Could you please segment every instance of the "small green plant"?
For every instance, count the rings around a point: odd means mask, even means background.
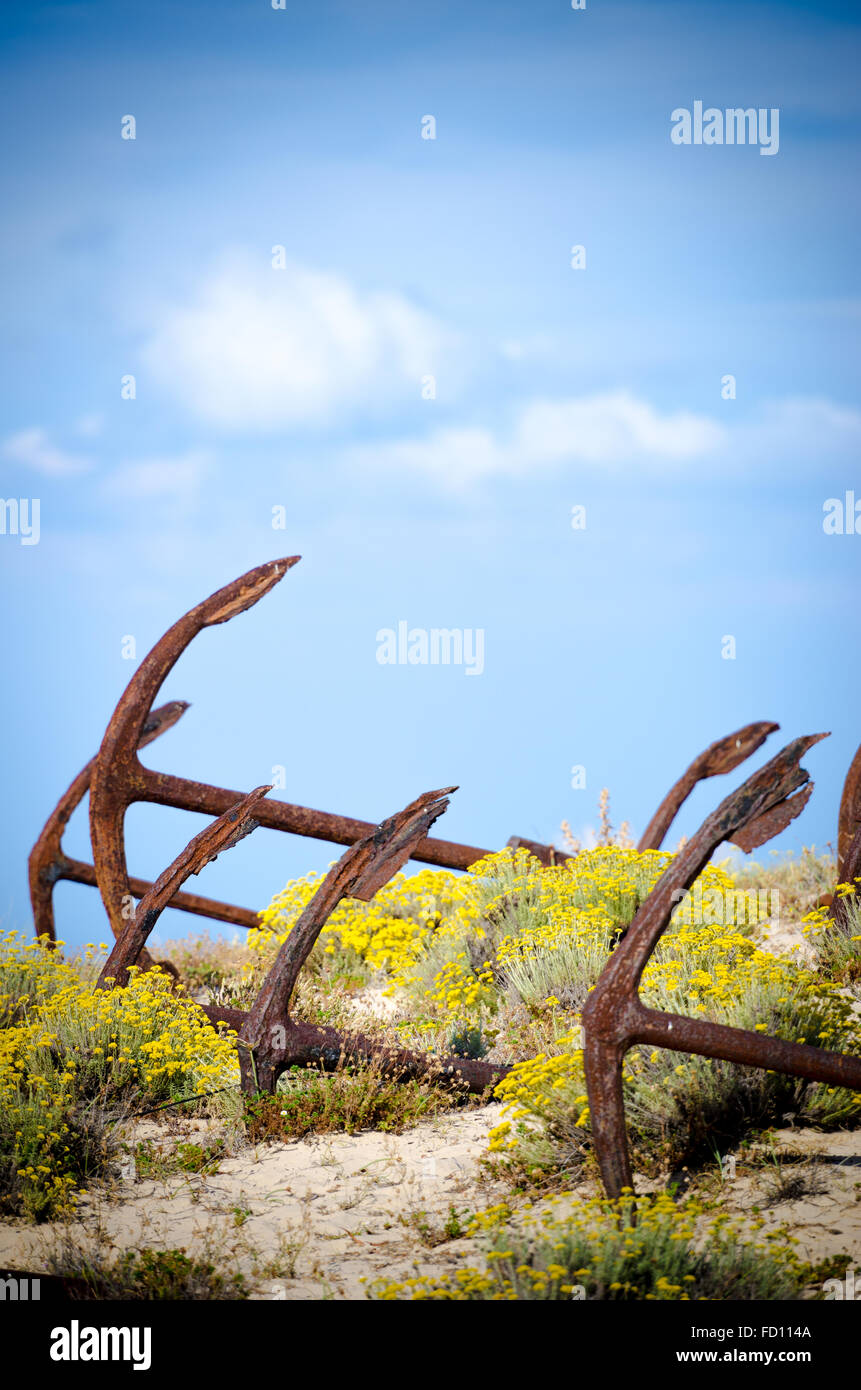
[[[812,1160],[806,1155],[793,1151],[781,1153],[772,1148],[765,1157],[763,1168],[766,1197],[764,1205],[768,1207],[799,1200],[806,1196],[820,1195],[827,1191],[827,1185],[823,1178],[821,1165],[816,1159]]]
[[[487,1055],[489,1048],[485,1040],[481,1026],[473,1027],[463,1026],[454,1030],[451,1034],[449,1042],[449,1049],[453,1056],[468,1059],[479,1060]]]
[[[239,1227],[243,1226],[248,1219],[253,1214],[252,1209],[248,1204],[243,1193],[243,1199],[231,1208],[234,1220],[233,1221],[234,1226]]]
[[[328,1073],[317,1067],[293,1068],[281,1078],[275,1096],[258,1096],[246,1103],[246,1127],[251,1141],[296,1139],[310,1133],[344,1132],[351,1134],[367,1129],[396,1133],[465,1102],[463,1096],[450,1086],[438,1085],[429,1080],[397,1080],[383,1075],[376,1061],[352,1065],[342,1064],[336,1072]]]
[[[292,1279],[296,1277],[297,1266],[300,1258],[310,1241],[310,1222],[306,1211],[302,1224],[290,1226],[285,1230],[279,1230],[276,1237],[276,1248],[263,1262],[259,1263],[256,1273],[263,1277]]]
[[[466,1227],[461,1220],[461,1215],[453,1205],[451,1205],[444,1226],[444,1230],[448,1239],[453,1240],[459,1239],[466,1234]]]
[[[217,1172],[221,1159],[224,1155],[223,1147],[218,1144],[204,1147],[192,1142],[181,1142],[175,1147],[176,1158],[179,1169],[184,1173],[209,1175]]]
[[[46,1264],[49,1273],[79,1281],[77,1297],[82,1299],[167,1301],[188,1300],[234,1300],[247,1298],[249,1291],[242,1273],[221,1271],[209,1258],[190,1257],[184,1248],[163,1250],[145,1248],[114,1255],[97,1246],[87,1249],[68,1236],[49,1257]]]
[[[412,1228],[418,1236],[420,1243],[427,1248],[434,1248],[445,1243],[465,1237],[469,1229],[469,1218],[467,1213],[460,1213],[452,1203],[443,1222],[434,1221],[424,1210],[413,1211],[409,1216],[400,1218],[403,1224]]]
[[[829,1255],[817,1263],[808,1265],[805,1271],[805,1281],[808,1287],[822,1298],[822,1287],[826,1280],[833,1278],[839,1278],[845,1275],[847,1269],[855,1267],[856,1258],[844,1251]]]
[[[220,1141],[204,1147],[192,1142],[179,1142],[171,1149],[167,1150],[145,1141],[140,1141],[134,1151],[135,1168],[139,1177],[152,1179],[165,1180],[180,1174],[196,1174],[207,1176],[216,1173],[225,1153],[225,1146]]]

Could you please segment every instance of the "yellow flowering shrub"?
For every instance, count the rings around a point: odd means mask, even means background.
[[[201,1093],[238,1080],[238,1061],[231,1034],[215,1029],[199,1006],[176,994],[170,977],[157,971],[134,972],[126,989],[107,990],[67,988],[56,993],[38,1011],[48,1040],[58,1045],[67,1067],[89,1092],[118,1095],[130,1088],[142,1099],[154,1101]]]
[[[135,1109],[163,1100],[199,1095],[238,1082],[238,1061],[229,1036],[215,1030],[199,1007],[177,995],[167,975],[134,972],[127,989],[102,991],[93,987],[57,952],[8,932],[0,941],[0,972],[6,1016],[20,1020],[0,1030],[0,1208],[8,1212],[22,1211],[39,1219],[61,1208],[87,1175],[104,1170],[110,1146],[107,1131],[111,1118],[133,1099]]]
[[[45,949],[45,945],[14,930],[0,932],[0,1029],[6,1029],[63,987],[79,984],[81,977],[72,965],[64,961],[57,951]]]
[[[481,931],[469,879],[442,870],[424,870],[410,877],[400,872],[368,903],[346,898],[329,918],[321,936],[322,951],[332,957],[338,951],[355,956],[372,971],[385,971],[395,983],[403,982],[426,949],[429,937],[437,935],[455,942],[472,930]],[[310,874],[287,885],[261,914],[261,927],[249,932],[249,949],[258,953],[286,940],[296,920],[324,878],[324,874]]]
[[[857,999],[861,999],[861,898],[855,884],[838,884],[834,895],[843,901],[844,911],[839,920],[832,918],[827,908],[815,908],[803,918],[805,936],[816,951],[819,968],[830,978],[850,991]]]
[[[566,1193],[535,1206],[529,1204],[515,1214],[504,1203],[475,1216],[468,1232],[485,1245],[483,1265],[463,1267],[447,1278],[419,1276],[399,1281],[378,1279],[367,1290],[372,1299],[427,1301],[616,1300],[670,1301],[787,1299],[797,1296],[807,1274],[785,1229],[764,1234],[761,1217],[745,1226],[723,1214],[711,1215],[693,1198],[679,1204],[667,1194],[637,1198],[574,1200]]]
[[[670,853],[607,846],[583,852],[562,866],[544,867],[526,849],[507,849],[479,860],[464,876],[429,868],[411,876],[399,872],[369,903],[344,900],[325,925],[319,943],[320,954],[383,973],[392,989],[401,988],[432,1012],[458,1016],[495,1011],[504,990],[509,990],[531,1007],[544,1008],[549,1000],[565,1007],[578,1007],[603,967],[613,944],[673,857]],[[249,934],[249,948],[264,953],[285,939],[324,876],[310,875],[288,884],[261,915],[261,927]],[[732,880],[721,868],[708,865],[698,882],[704,902],[710,893],[727,902],[730,916],[739,908],[731,900]]]

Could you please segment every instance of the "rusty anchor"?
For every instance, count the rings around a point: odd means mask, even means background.
[[[768,1069],[861,1091],[861,1058],[648,1008],[639,999],[638,989],[643,970],[670,921],[680,893],[690,888],[715,850],[725,839],[752,849],[767,841],[797,815],[810,793],[809,775],[798,763],[808,749],[826,735],[822,734],[795,739],[717,807],[665,870],[635,916],[623,941],[613,952],[583,1010],[584,1063],[594,1142],[602,1180],[608,1195],[614,1198],[633,1186],[623,1103],[622,1064],[626,1051],[634,1044],[647,1044]]]
[[[842,792],[839,810],[836,883],[855,885],[861,877],[861,746],[859,746],[848,771]],[[845,926],[848,920],[846,899],[842,894],[826,894],[819,900],[820,904],[829,908],[831,917],[836,924]]]
[[[222,815],[239,801],[242,793],[145,769],[136,752],[175,724],[189,706],[177,701],[151,712],[151,706],[163,681],[192,639],[205,627],[223,623],[257,603],[301,557],[295,556],[262,564],[221,589],[180,618],[144,659],[120,700],[106,732],[99,754],[79,773],[50,816],[29,858],[30,888],[36,935],[56,940],[52,898],[54,883],[65,879],[99,887],[115,937],[123,930],[133,898],[143,899],[153,884],[128,875],[124,844],[124,816],[133,801],[149,801],[216,816]],[[375,831],[374,824],[272,799],[259,808],[261,826],[348,846]],[[176,893],[171,906],[246,929],[259,925],[257,912],[188,893]],[[415,846],[415,860],[462,871],[491,851],[478,847],[426,838]],[[62,834],[70,816],[89,789],[93,865],[67,857],[62,850]],[[563,856],[551,846],[533,845],[527,845],[545,863],[558,862]]]
[[[449,805],[448,797],[455,787],[424,794],[348,849],[329,872],[297,920],[268,973],[250,1012],[215,1006],[202,1006],[212,1023],[229,1025],[237,1034],[242,1091],[248,1096],[274,1093],[279,1076],[293,1065],[314,1065],[333,1071],[345,1060],[375,1060],[381,1073],[401,1080],[425,1075],[472,1093],[482,1093],[508,1073],[509,1066],[451,1056],[433,1058],[385,1046],[365,1036],[294,1021],[289,1014],[290,1000],[301,968],[332,911],[346,895],[368,902],[412,856],[432,825]],[[105,989],[124,986],[160,915],[186,879],[257,828],[263,799],[271,787],[256,788],[194,838],[142,898],[132,919],[127,921],[99,977],[98,986]]]
[[[854,885],[861,876],[861,746],[859,746],[847,773],[842,792],[839,810],[836,873],[836,885],[847,884]],[[827,908],[832,921],[839,925],[846,925],[847,919],[846,900],[843,895],[829,892],[820,895],[814,906]]]
[[[771,722],[760,721],[749,725],[713,743],[695,759],[666,795],[648,824],[637,845],[638,852],[659,849],[679,810],[700,780],[730,772],[759,748],[770,734],[779,727]]]
[[[103,967],[99,980],[103,988],[108,980],[122,986],[127,985],[129,969],[139,961],[147,939],[162,911],[175,897],[182,884],[190,875],[199,873],[205,865],[215,860],[219,853],[232,847],[257,827],[258,823],[253,817],[253,810],[271,786],[258,787],[241,800],[224,815],[193,838],[182,852],[142,896],[134,915],[125,925]]]
[[[839,810],[838,837],[838,883],[852,882],[861,868],[859,862],[858,837],[861,830],[861,746],[859,746],[851,763],[844,783]]]
[[[712,744],[698,756],[667,794],[647,826],[637,846],[639,852],[660,847],[679,809],[701,779],[731,771],[754,752],[778,726],[773,723],[760,722],[749,725]],[[861,877],[861,746],[859,746],[845,779],[839,810],[837,861],[837,884],[851,884]],[[782,832],[803,809],[812,791],[812,784],[806,790],[804,802],[795,798],[773,809],[770,838]],[[846,923],[845,897],[826,892],[818,897],[816,905],[829,908],[833,920]],[[732,842],[747,852],[755,847],[743,827],[732,838]]]

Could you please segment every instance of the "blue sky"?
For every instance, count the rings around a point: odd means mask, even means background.
[[[138,661],[180,613],[251,566],[283,553],[304,559],[251,613],[199,636],[159,697],[190,699],[193,709],[143,759],[164,770],[246,790],[286,767],[285,799],[377,821],[428,787],[460,784],[439,834],[494,848],[515,833],[551,841],[564,818],[586,835],[603,785],[638,834],[670,783],[708,742],[755,718],[781,722],[768,751],[800,732],[833,731],[806,759],[817,788],[806,812],[774,845],[787,849],[834,839],[841,782],[859,740],[857,598],[861,536],[824,534],[823,503],[860,489],[858,9],[852,5],[604,3],[373,3],[219,0],[139,5],[7,3],[0,13],[3,193],[2,498],[40,498],[40,543],[2,534],[6,805],[0,911],[10,926],[29,927],[25,858],[55,800],[93,751],[136,662],[122,657],[124,637],[134,636]],[[288,877],[328,864],[333,847],[259,830],[188,888],[261,907]],[[378,664],[376,632],[402,620],[417,628],[483,629],[486,669]],[[672,144],[671,112],[703,105],[779,109],[779,149]],[[176,811],[136,806],[127,818],[130,871],[155,877],[204,821]],[[61,934],[72,944],[105,937],[104,917],[93,890],[66,884],[55,893]],[[697,790],[670,836],[691,832],[739,773]],[[67,834],[69,852],[89,858],[84,807]],[[165,913],[162,935],[195,929],[190,917]],[[573,505],[586,506],[586,530],[571,530]],[[571,789],[572,765],[586,766],[586,789]],[[136,399],[121,399],[121,378],[135,375]],[[585,269],[571,269],[573,245],[586,247]],[[136,118],[135,140],[120,138],[125,115]],[[725,375],[736,377],[736,399],[721,398]],[[721,658],[724,636],[736,638],[735,660]]]

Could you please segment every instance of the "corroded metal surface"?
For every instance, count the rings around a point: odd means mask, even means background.
[[[839,882],[854,883],[861,877],[861,826],[860,824],[849,846],[842,867],[843,876]]]
[[[748,823],[729,837],[730,842],[742,849],[745,853],[749,853],[782,832],[804,809],[813,791],[813,784],[809,783],[798,791],[763,814]]]
[[[856,867],[855,874],[850,872],[847,863],[851,846],[861,826],[861,746],[859,746],[851,764],[844,783],[839,810],[837,868],[837,883],[851,882],[859,871]]]
[[[836,874],[835,885],[855,884],[861,875],[861,747],[859,747],[850,766],[843,787],[839,810]],[[844,926],[847,920],[846,899],[843,894],[827,892],[817,898],[816,906],[829,909],[829,913],[834,922]]]
[[[185,881],[257,828],[259,822],[253,817],[258,804],[272,787],[268,785],[256,788],[216,821],[194,837],[176,859],[159,877],[140,901],[133,917],[126,922],[103,968],[98,983],[103,989],[109,981],[119,985],[127,984],[129,968],[136,963],[158,918]]]
[[[732,771],[761,746],[771,732],[776,731],[779,726],[772,722],[761,721],[750,724],[712,744],[698,756],[667,794],[650,821],[637,846],[639,852],[660,848],[671,824],[683,803],[700,780]]]
[[[374,823],[271,799],[260,809],[262,827],[327,841],[346,846],[375,831]],[[215,815],[223,814],[241,793],[207,784],[165,774],[141,767],[140,784],[134,799]],[[426,837],[416,848],[413,859],[438,866],[465,870],[491,850]]]
[[[95,871],[92,880],[80,877],[80,870],[91,868],[68,858],[62,849],[62,836],[71,816],[89,789],[92,771],[96,761],[95,756],[83,768],[60,799],[44,827],[29,857],[28,865],[30,893],[36,935],[55,941],[55,929],[52,897],[54,884],[63,879],[95,883]],[[189,706],[184,701],[173,701],[151,711],[144,721],[138,743],[139,748],[153,741],[179,721]]]
[[[858,893],[858,882],[861,878],[861,825],[859,825],[854,837],[849,845],[839,869],[838,883],[855,885],[855,892]],[[836,924],[844,927],[848,926],[847,897],[841,894],[828,895],[827,905],[830,909],[830,914]]]
[[[124,827],[125,812],[132,803],[144,798],[144,769],[137,756],[137,746],[145,720],[163,682],[191,640],[206,627],[223,623],[254,606],[300,558],[295,556],[261,565],[224,587],[185,614],[163,636],[138,667],[119,702],[109,724],[90,779],[90,827],[95,873],[114,936],[119,938],[124,928],[123,901],[131,895],[125,854]],[[219,815],[230,809],[224,805]]]
[[[614,1197],[633,1185],[623,1106],[622,1063],[626,1051],[634,1044],[643,1043],[764,1068],[861,1091],[861,1059],[704,1021],[647,1009],[637,994],[643,969],[669,923],[680,894],[690,888],[718,846],[725,840],[737,841],[739,830],[759,823],[758,842],[776,819],[769,815],[808,782],[808,773],[798,765],[807,750],[826,734],[797,738],[721,803],[668,866],[637,913],[624,940],[612,954],[582,1013],[585,1036],[584,1062],[594,1142],[606,1193]]]

